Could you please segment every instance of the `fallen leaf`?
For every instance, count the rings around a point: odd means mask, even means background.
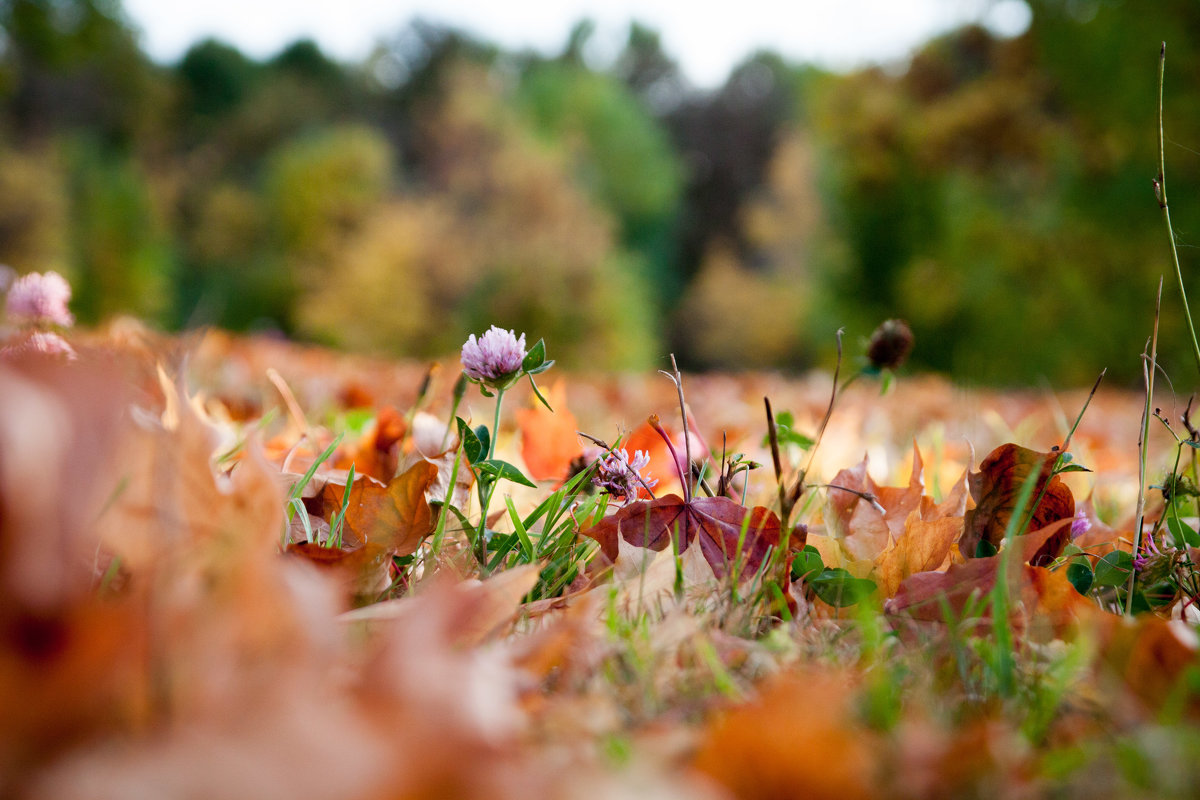
[[[919,572],[902,581],[893,598],[885,603],[886,614],[933,622],[946,622],[946,607],[958,618],[979,598],[984,599],[975,607],[983,621],[991,618],[985,596],[994,586],[1002,559],[1015,558],[1008,573],[1014,617],[1022,628],[1040,614],[1056,633],[1073,620],[1079,613],[1094,607],[1075,590],[1066,577],[1065,571],[1052,572],[1042,567],[1032,566],[1028,562],[1042,552],[1046,542],[1053,540],[1070,527],[1071,519],[1065,519],[1020,538],[1021,550],[1015,557],[1003,552],[991,557],[971,559],[964,564],[954,564],[944,572]]]
[[[871,731],[856,722],[856,697],[848,681],[834,674],[812,670],[803,673],[783,675],[768,682],[755,700],[720,714],[707,726],[693,764],[739,798],[812,798],[816,800],[851,800],[873,796],[876,738]]]
[[[905,529],[899,538],[893,538],[875,561],[874,576],[884,597],[892,597],[904,579],[916,573],[935,570],[946,564],[963,530],[963,519],[959,517],[946,517],[927,521],[920,518],[918,511],[914,510],[907,519]]]
[[[356,480],[352,486],[345,517],[345,530],[352,542],[377,544],[392,554],[402,556],[415,552],[425,538],[432,532],[434,520],[425,492],[437,477],[438,467],[423,460],[418,462],[383,486],[366,477]],[[321,493],[324,518],[331,519],[331,514],[341,507],[345,486],[331,480],[326,482]]]
[[[369,542],[350,547],[333,547],[313,542],[290,543],[285,553],[301,558],[323,570],[329,570],[339,574],[344,588],[352,597],[374,599],[388,587],[390,580],[391,555],[383,545]]]
[[[1026,530],[1038,531],[1059,520],[1074,518],[1075,502],[1069,487],[1056,475],[1051,476],[1057,453],[1043,453],[1007,443],[995,449],[981,463],[979,472],[970,474],[970,491],[977,507],[966,513],[966,525],[959,549],[967,559],[974,557],[982,540],[998,550],[1014,512],[1019,493],[1027,480],[1036,480],[1028,506],[1033,512]],[[1070,537],[1069,526],[1059,530],[1059,535],[1045,542],[1043,551],[1036,554],[1030,562],[1036,565],[1049,564],[1059,555]],[[1041,499],[1035,509],[1034,504],[1040,495]]]
[[[758,569],[769,550],[780,543],[780,521],[775,513],[763,507],[747,508],[726,497],[713,497],[685,500],[677,495],[671,494],[654,500],[631,503],[582,533],[600,542],[604,554],[612,561],[616,561],[618,537],[638,547],[661,551],[669,547],[673,536],[677,537],[679,551],[684,552],[694,540],[717,576],[725,576],[731,562],[740,555],[743,577]],[[794,536],[788,547],[801,548],[805,545]]]
[[[528,473],[536,480],[548,480],[563,481],[568,477],[572,462],[583,452],[577,435],[578,422],[566,406],[566,382],[560,378],[554,382],[545,393],[553,412],[535,399],[531,408],[517,409],[515,413],[521,437],[522,456]]]

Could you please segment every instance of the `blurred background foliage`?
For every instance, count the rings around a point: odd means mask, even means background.
[[[1008,40],[971,26],[926,43],[907,62],[838,75],[763,52],[750,54],[715,91],[695,90],[650,29],[633,23],[623,52],[600,68],[583,57],[592,28],[585,21],[567,33],[557,56],[508,51],[419,20],[386,39],[363,64],[336,63],[310,41],[296,42],[269,60],[253,60],[222,41],[199,41],[175,65],[150,62],[118,0],[0,0],[0,260],[21,271],[57,269],[77,287],[74,308],[85,323],[131,312],[168,328],[206,325],[265,331],[369,351],[428,357],[454,352],[466,335],[496,323],[548,340],[553,357],[584,368],[642,369],[674,350],[688,368],[801,370],[832,363],[835,329],[845,327],[852,343],[891,315],[908,318],[918,338],[914,361],[972,383],[1088,384],[1103,366],[1128,383],[1141,374],[1139,355],[1151,327],[1157,278],[1168,275],[1160,348],[1168,371],[1190,364],[1161,217],[1149,182],[1157,170],[1157,46],[1169,41],[1166,97],[1168,184],[1186,272],[1195,274],[1200,227],[1200,8],[1193,0],[1032,0],[1030,29]]]

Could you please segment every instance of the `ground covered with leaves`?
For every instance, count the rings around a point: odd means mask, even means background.
[[[563,375],[533,346],[514,374],[539,381],[461,382],[459,363],[384,363],[258,339],[162,339],[130,324],[72,340],[75,355],[11,352],[0,368],[0,796],[28,798],[807,797],[1188,797],[1200,778],[1200,675],[1196,670],[1196,435],[1183,402],[1159,397],[1144,481],[1138,476],[1143,397],[1115,390],[1005,394],[962,390],[934,378],[858,376],[835,399],[832,376]]]

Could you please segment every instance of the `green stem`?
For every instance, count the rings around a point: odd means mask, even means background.
[[[486,486],[480,481],[479,488],[481,511],[481,516],[475,542],[476,556],[482,572],[486,576],[488,572],[486,525],[490,505],[498,479],[491,477]],[[500,422],[501,408],[505,390],[500,388],[496,392],[496,397],[493,426],[489,439],[487,458],[489,461],[494,457]]]
[[[1163,89],[1165,77],[1165,61],[1166,43],[1163,41],[1160,54],[1158,120],[1159,134],[1160,170],[1155,186],[1158,199],[1168,231],[1174,268],[1181,297],[1187,325],[1193,347],[1193,353],[1197,368],[1200,373],[1200,346],[1191,314],[1182,275],[1173,228],[1170,218],[1165,181],[1165,143],[1163,117]]]

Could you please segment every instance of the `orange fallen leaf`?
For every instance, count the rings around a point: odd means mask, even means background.
[[[531,408],[517,409],[515,413],[521,436],[522,456],[529,474],[536,480],[550,480],[563,481],[568,477],[572,464],[583,452],[577,434],[578,422],[566,405],[566,382],[560,379],[549,387],[546,393],[552,412],[539,402],[534,401]]]
[[[875,561],[874,576],[884,597],[893,597],[904,579],[916,573],[935,570],[946,564],[963,529],[963,519],[959,517],[945,517],[933,520],[922,520],[916,510],[908,516],[903,534],[898,538],[893,538]]]
[[[384,486],[366,477],[355,481],[352,486],[345,517],[345,530],[350,541],[379,544],[394,555],[408,555],[416,551],[422,541],[432,532],[434,520],[425,492],[437,477],[438,467],[422,459]],[[341,507],[345,486],[331,480],[326,482],[320,496],[323,512],[321,516],[327,519]]]
[[[694,767],[712,778],[739,798],[812,798],[816,800],[851,800],[872,797],[876,737],[856,721],[855,695],[847,681],[831,673],[810,671],[775,678],[764,687],[757,699],[722,714],[707,726],[694,761]]]

